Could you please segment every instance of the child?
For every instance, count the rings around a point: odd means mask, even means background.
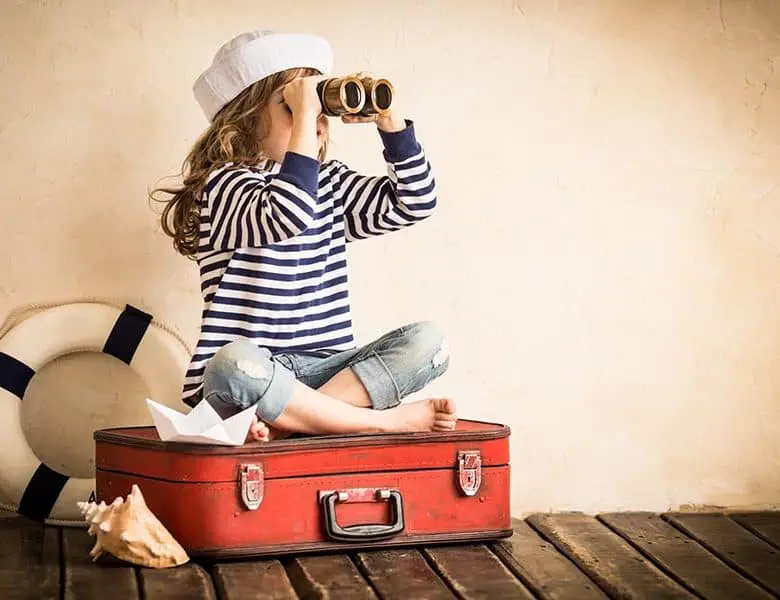
[[[158,189],[172,195],[162,213],[162,227],[180,253],[198,261],[204,305],[199,341],[186,374],[182,400],[192,407],[205,398],[223,418],[254,405],[256,418],[246,439],[261,441],[299,431],[308,434],[453,430],[456,422],[455,402],[447,398],[432,398],[402,405],[401,400],[443,374],[450,360],[442,333],[432,322],[420,322],[401,327],[362,347],[356,347],[352,332],[347,276],[346,243],[413,225],[429,216],[436,206],[435,183],[428,161],[416,138],[413,123],[393,113],[380,118],[342,116],[345,122],[375,122],[383,147],[389,174],[383,177],[362,176],[336,160],[326,160],[328,120],[322,113],[316,86],[332,68],[330,44],[318,36],[253,31],[239,35],[221,47],[210,67],[195,81],[194,94],[210,123],[184,162],[188,170],[180,189]]]

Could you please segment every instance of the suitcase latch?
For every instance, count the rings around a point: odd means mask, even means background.
[[[460,488],[467,497],[475,496],[481,485],[481,456],[480,451],[458,451],[458,479]]]
[[[256,510],[262,502],[264,495],[264,474],[262,465],[250,464],[241,464],[240,483],[242,500],[245,506],[250,510]]]

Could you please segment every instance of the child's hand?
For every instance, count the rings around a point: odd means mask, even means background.
[[[307,115],[316,117],[321,113],[322,107],[317,91],[317,84],[327,77],[318,75],[298,78],[283,87],[282,94],[284,100],[290,109],[294,116],[299,115]]]

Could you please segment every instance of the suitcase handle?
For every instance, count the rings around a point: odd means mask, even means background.
[[[405,526],[404,522],[403,501],[400,491],[394,490],[375,490],[374,497],[368,501],[391,501],[394,522],[390,524],[365,524],[342,527],[337,522],[335,506],[338,501],[344,502],[355,501],[366,501],[365,490],[359,490],[332,491],[319,493],[323,510],[326,532],[331,539],[338,541],[369,541],[386,539],[403,531]]]

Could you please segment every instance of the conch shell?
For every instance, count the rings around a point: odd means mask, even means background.
[[[157,518],[148,508],[138,486],[134,484],[125,501],[120,495],[110,504],[90,502],[78,502],[79,509],[89,524],[88,533],[97,537],[96,542],[89,554],[95,562],[106,551],[121,560],[145,567],[162,568],[177,566],[188,562],[189,558],[184,550]]]

